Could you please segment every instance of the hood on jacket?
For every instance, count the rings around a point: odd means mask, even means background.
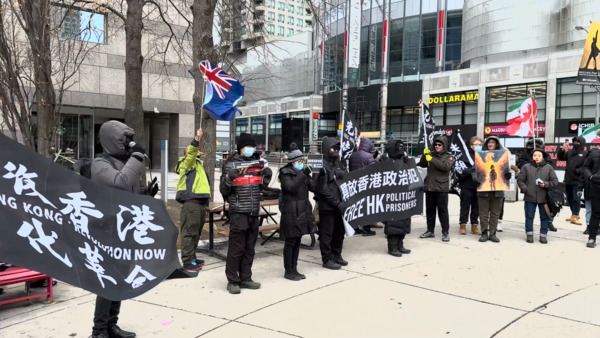
[[[359,149],[360,150],[371,153],[374,149],[374,146],[372,140],[369,138],[360,138],[360,142]]]
[[[525,149],[530,153],[535,149],[544,149],[544,147],[545,143],[544,143],[543,139],[539,138],[535,139],[535,141],[533,137],[531,137],[527,140]]]
[[[110,120],[101,125],[99,132],[99,140],[105,153],[117,158],[127,158],[130,154],[130,150],[129,143],[134,140],[135,135],[134,130],[123,123],[115,120]]]
[[[549,154],[546,152],[541,148],[536,148],[532,150],[531,155],[533,156],[533,153],[536,152],[541,152],[542,154],[542,162],[540,162],[540,166],[542,166],[548,163]],[[533,162],[533,157],[530,160],[532,164],[535,164],[534,160]]]
[[[332,137],[327,137],[327,136],[322,139],[322,145],[321,152],[323,155],[324,160],[331,161],[337,159],[338,157],[331,154],[330,149],[337,146],[338,149],[340,145],[340,141],[336,138]]]
[[[577,140],[579,141],[581,145],[581,149],[584,149],[582,148],[586,145],[586,141],[585,138],[581,136],[576,136],[578,137],[573,137],[572,140],[573,142]]]
[[[385,150],[389,157],[393,159],[399,159],[405,156],[405,150],[404,143],[400,140],[390,140],[386,143],[385,148]]]
[[[448,141],[446,137],[441,135],[435,137],[431,145],[432,148],[434,148],[435,141],[436,142],[441,142],[444,146],[444,152],[446,152],[449,150],[448,145]],[[429,149],[433,152],[431,153],[435,153],[435,150],[433,149]]]
[[[494,140],[495,140],[498,146],[497,147],[495,150],[500,150],[504,149],[501,143],[499,138],[495,136],[489,136],[489,137],[485,139],[484,144],[483,142],[482,150],[489,150],[488,146],[488,142],[493,139]]]

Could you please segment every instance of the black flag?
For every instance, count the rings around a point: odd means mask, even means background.
[[[340,156],[342,161],[348,160],[352,154],[356,149],[358,145],[359,139],[359,130],[350,116],[345,110],[342,117],[342,131],[340,143]]]
[[[419,129],[420,133],[419,139],[422,140],[419,142],[424,142],[426,148],[430,147],[433,142],[434,134],[433,132],[435,128],[435,121],[429,110],[428,106],[424,103],[419,103],[422,105],[421,110],[421,125]]]
[[[0,261],[41,272],[111,300],[121,300],[136,297],[150,290],[180,267],[176,245],[178,231],[168,215],[163,202],[146,195],[138,195],[100,185],[61,166],[0,134],[0,212],[2,219],[0,226]]]
[[[458,129],[450,144],[450,151],[453,155],[455,159],[454,168],[451,177],[451,189],[450,193],[460,195],[461,188],[458,182],[458,178],[462,175],[463,172],[472,168],[474,161],[469,152],[468,148],[461,135]]]

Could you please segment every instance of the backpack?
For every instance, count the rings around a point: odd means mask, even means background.
[[[552,217],[556,216],[560,211],[565,203],[566,197],[564,193],[558,189],[552,188],[547,191],[547,202],[545,206],[546,211],[549,216]]]
[[[73,166],[75,172],[91,180],[91,171],[92,159],[88,158],[81,158],[77,160]],[[112,157],[105,153],[102,153],[100,156],[108,161],[115,170],[119,170],[118,169]]]

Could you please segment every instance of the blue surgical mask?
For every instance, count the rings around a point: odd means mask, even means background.
[[[256,149],[253,147],[245,147],[243,151],[243,155],[246,157],[250,157],[255,153]]]
[[[482,146],[478,145],[480,146],[474,146],[474,151],[478,152],[482,151]]]
[[[302,163],[298,163],[294,165],[294,168],[300,171],[303,170],[304,166],[304,164]]]

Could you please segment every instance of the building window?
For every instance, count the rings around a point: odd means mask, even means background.
[[[389,109],[387,116],[387,131],[392,132],[395,138],[400,139],[406,142],[417,143],[418,141],[419,108],[405,107],[407,108],[395,109]]]
[[[303,27],[303,20],[298,18],[296,21],[296,25],[299,27]]]
[[[449,12],[447,15],[446,46],[445,63],[445,70],[451,70],[456,69],[460,65],[461,57],[462,28],[462,12]]]
[[[293,13],[294,13],[294,5],[289,4],[288,7],[288,12]]]
[[[284,36],[284,27],[280,26],[278,26],[278,35],[280,36]]]
[[[506,123],[506,117],[509,110],[512,105],[524,99],[533,93],[537,103],[537,116],[539,121],[545,121],[546,95],[546,82],[537,83],[523,84],[509,86],[495,87],[486,89],[486,106],[485,123]]]
[[[275,8],[275,0],[268,0],[268,7],[271,8]]]
[[[594,89],[589,86],[580,85],[576,84],[576,77],[571,78],[557,79],[557,102],[556,100],[557,119],[567,119],[590,118],[595,118],[595,112],[596,94]]]
[[[286,116],[286,114],[272,114],[274,115],[269,115],[269,136],[280,135],[282,134],[282,121]]]
[[[248,125],[248,119],[246,118],[242,118],[240,119],[236,119],[235,122],[236,123],[235,128],[235,135],[236,137],[241,135],[243,133],[247,133],[248,129],[247,127]]]
[[[281,23],[285,22],[285,15],[281,14],[278,14],[278,22],[283,22]]]
[[[291,36],[294,35],[294,29],[290,28],[288,28],[287,31],[287,36]]]
[[[270,35],[274,35],[275,31],[275,26],[273,24],[269,24],[267,27],[267,31]]]
[[[251,134],[254,135],[265,135],[265,129],[266,119],[263,115],[262,117],[252,117]]]
[[[106,42],[105,40],[106,18],[105,14],[92,12],[77,8],[71,8],[59,7],[59,13],[56,17],[57,20],[62,20],[60,36],[64,39],[70,39],[102,44]]]
[[[278,9],[281,10],[285,10],[285,3],[283,2],[278,2]]]
[[[273,12],[268,12],[268,20],[272,20],[271,21],[275,20],[275,13]]]
[[[437,125],[452,125],[475,124],[477,123],[477,109],[478,91],[470,91],[468,92],[460,92],[432,95],[429,106]],[[443,102],[452,100],[454,102]],[[437,100],[432,102],[432,99],[436,99]]]
[[[431,14],[422,16],[421,33],[421,53],[419,70],[420,74],[435,73],[436,48],[437,24],[437,14]]]
[[[296,12],[299,15],[304,15],[304,10],[302,6],[298,6]]]
[[[301,3],[304,1],[302,0],[297,0],[297,3]]]
[[[356,114],[356,123],[358,124],[361,131],[375,131],[379,130],[379,111],[358,111]]]
[[[244,35],[246,34],[246,28],[245,26],[241,26],[241,34]]]
[[[288,18],[288,24],[293,25],[294,23],[294,17],[290,16]]]

